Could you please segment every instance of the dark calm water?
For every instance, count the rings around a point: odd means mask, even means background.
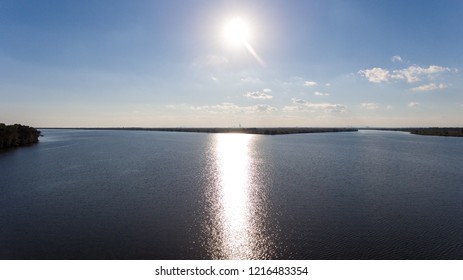
[[[43,130],[40,144],[0,154],[0,259],[463,259],[463,138],[426,137],[397,132],[365,131],[360,132],[266,136],[235,134],[212,134],[124,131]]]

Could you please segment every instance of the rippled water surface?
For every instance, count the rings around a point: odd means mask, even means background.
[[[463,138],[454,138],[417,136],[399,132],[370,131],[274,136],[235,134],[213,134],[131,131],[44,130],[40,144],[0,154],[0,259],[463,259]]]

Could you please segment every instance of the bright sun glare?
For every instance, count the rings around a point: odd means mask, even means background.
[[[236,45],[240,45],[242,46],[246,44],[249,38],[250,33],[250,29],[248,25],[245,21],[238,17],[231,19],[225,26],[224,31],[224,36],[226,41],[230,44],[235,46]]]
[[[251,29],[245,21],[239,17],[235,17],[226,23],[224,27],[223,34],[225,41],[231,46],[236,47],[240,46],[245,47],[248,51],[257,61],[262,67],[265,67],[265,63],[259,55],[251,45],[249,41],[251,33]]]

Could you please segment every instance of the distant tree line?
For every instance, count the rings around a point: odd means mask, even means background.
[[[395,131],[399,131],[408,132],[412,134],[420,135],[437,136],[446,136],[459,137],[463,137],[463,127],[418,127],[412,128],[414,127],[404,128],[381,128],[369,127],[367,128],[360,128],[363,130],[372,130]]]
[[[433,127],[429,128],[418,128],[412,129],[409,131],[413,134],[423,135],[442,136],[446,136],[463,137],[463,128],[453,128],[449,127],[445,128],[441,127]]]
[[[0,123],[0,150],[16,147],[28,145],[39,142],[37,141],[40,135],[40,131],[32,127],[27,126],[18,124],[10,125],[5,125],[4,123]]]
[[[354,132],[359,130],[355,128],[329,128],[299,127],[284,127],[258,128],[189,128],[178,127],[174,128],[150,128],[136,127],[106,128],[74,128],[72,129],[97,130],[123,130],[146,131],[155,131],[178,132],[186,132],[209,133],[237,133],[252,134],[275,135],[290,134],[311,133],[334,132]],[[66,128],[53,128],[56,129],[68,129]]]

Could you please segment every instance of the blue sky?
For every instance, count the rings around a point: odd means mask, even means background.
[[[213,126],[373,126],[462,126],[463,106],[463,42],[463,1],[320,1],[200,1],[0,1],[0,122],[25,124],[44,127],[114,126],[173,127]],[[248,42],[265,64],[260,63],[245,46],[232,46],[223,39],[223,28],[229,20],[238,16],[248,24],[250,31]]]

